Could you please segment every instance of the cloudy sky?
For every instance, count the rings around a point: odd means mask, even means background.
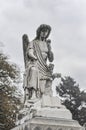
[[[50,35],[50,38],[52,42],[52,49],[54,53],[55,61],[54,59],[55,67],[55,71],[62,73],[62,77],[64,75],[73,77],[76,81],[78,83],[79,83],[81,88],[85,89],[86,85],[86,0],[0,0],[0,43],[4,43],[4,47],[2,48],[6,54],[10,57],[11,61],[16,63],[20,66],[23,71],[24,69],[22,45],[22,36],[25,32],[28,36],[30,40],[34,39],[36,30],[39,25],[43,23],[48,24],[52,27],[52,31]]]

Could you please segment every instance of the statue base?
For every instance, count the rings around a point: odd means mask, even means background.
[[[42,117],[35,117],[25,123],[16,127],[13,129],[11,130],[82,130],[82,128],[78,123],[77,121],[65,119],[58,118],[54,118]]]
[[[23,113],[24,117],[22,118],[18,124],[18,126],[11,130],[82,130],[82,128],[77,121],[73,120],[72,119],[72,115],[69,110],[64,107],[66,106],[61,105],[60,100],[58,97],[54,97],[46,95],[44,95],[41,99],[27,100],[29,101],[25,104],[25,108],[20,112]]]

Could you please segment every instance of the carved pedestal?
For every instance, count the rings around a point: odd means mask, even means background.
[[[16,127],[13,129],[11,130],[82,130],[82,127],[79,125],[77,121],[65,119],[56,118],[52,118],[38,117],[34,117],[34,118],[27,122],[17,127]]]
[[[28,114],[25,114],[27,115],[21,120],[25,122],[24,123],[20,125],[19,125],[13,129],[11,130],[82,130],[82,128],[77,121],[73,120],[72,119],[72,115],[69,110],[67,110],[62,104],[61,106],[60,99],[57,97],[42,96],[44,97],[41,100],[35,101],[34,105],[31,110],[33,112],[35,112],[32,117],[33,118],[25,118],[25,117],[29,117],[30,116],[28,112]]]

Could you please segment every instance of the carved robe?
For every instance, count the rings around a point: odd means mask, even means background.
[[[41,92],[44,92],[46,81],[47,80],[51,80],[51,77],[52,75],[49,69],[49,68],[46,63],[47,62],[48,54],[48,47],[46,42],[45,41],[33,40],[33,41],[29,43],[27,50],[27,65],[26,69],[27,67],[26,72],[26,81],[25,85],[26,84],[25,86],[28,88],[34,88],[35,90],[40,89],[41,89]],[[32,51],[35,56],[36,56],[37,60],[33,61],[32,59],[31,61],[30,51]]]

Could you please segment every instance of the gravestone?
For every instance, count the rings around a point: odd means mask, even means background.
[[[48,25],[43,24],[39,26],[36,32],[36,38],[32,41],[30,42],[27,35],[25,33],[23,36],[23,47],[24,57],[25,69],[23,85],[25,95],[24,100],[24,107],[19,113],[19,117],[21,117],[21,119],[18,119],[16,123],[17,126],[11,130],[81,130],[82,128],[77,121],[74,120],[73,121],[71,112],[64,106],[61,103],[60,99],[57,97],[53,97],[52,90],[52,83],[55,78],[61,78],[61,74],[57,73],[53,73],[53,70],[54,66],[52,63],[54,59],[54,57],[51,46],[51,40],[49,39],[48,38],[51,31],[51,27]],[[48,64],[47,62],[48,59]]]

